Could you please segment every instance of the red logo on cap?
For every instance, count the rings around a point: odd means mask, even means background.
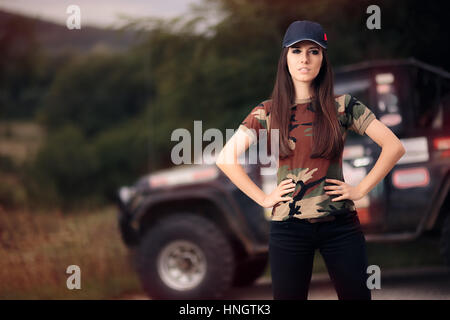
[[[327,41],[327,37],[325,32],[324,35],[324,40]]]

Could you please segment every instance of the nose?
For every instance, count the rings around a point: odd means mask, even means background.
[[[303,65],[304,64],[308,63],[309,59],[308,54],[306,51],[307,50],[303,50],[300,55],[300,61]]]

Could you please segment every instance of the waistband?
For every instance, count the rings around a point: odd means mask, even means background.
[[[347,212],[333,215],[331,214],[323,217],[313,218],[303,218],[305,219],[297,218],[292,216],[290,217],[286,220],[283,221],[287,222],[291,222],[312,223],[319,223],[348,218],[357,215],[357,211],[349,211],[351,212]]]

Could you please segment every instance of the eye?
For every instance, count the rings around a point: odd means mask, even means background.
[[[310,52],[315,55],[318,55],[319,54],[319,50],[315,49],[316,50],[311,50]]]
[[[302,52],[298,49],[293,49],[292,52],[295,53],[299,53]]]

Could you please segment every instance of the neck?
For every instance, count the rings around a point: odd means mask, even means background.
[[[295,92],[295,101],[302,101],[307,100],[313,97],[314,95],[314,91],[311,87],[311,82],[294,82]]]

